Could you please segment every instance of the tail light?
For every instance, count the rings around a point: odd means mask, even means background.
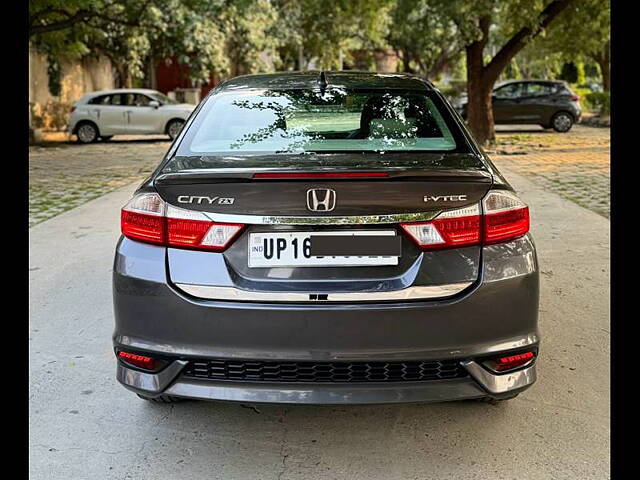
[[[76,109],[76,105],[72,105],[70,111],[70,113],[73,113]]]
[[[499,190],[489,191],[483,200],[484,220],[484,230],[483,240],[485,244],[504,242],[520,237],[527,233],[530,227],[529,210],[527,206],[512,192]]]
[[[570,98],[571,101],[579,102],[580,99],[579,96],[575,95],[572,95]]]
[[[481,244],[489,244],[509,241],[524,235],[529,231],[529,213],[528,208],[513,192],[498,190],[493,190],[486,195],[482,202],[482,215],[478,205],[443,212],[431,221],[414,223],[402,223],[401,227],[422,250],[429,250],[460,247]]]
[[[123,351],[119,351],[117,355],[120,360],[125,363],[142,369],[149,370],[155,370],[157,366],[154,358],[147,356],[139,355]]]
[[[175,207],[169,205],[167,209],[167,245],[176,247],[220,251],[225,250],[245,226],[241,224],[224,224],[211,221],[204,213],[187,210]]]
[[[478,244],[480,240],[481,230],[481,219],[478,204],[470,207],[444,212],[430,222],[410,223],[401,223],[401,227],[405,230],[418,246],[425,250],[447,248]]]
[[[138,195],[131,199],[123,208],[121,212],[121,230],[124,236],[137,240],[149,243],[160,244],[164,244],[166,236],[165,203],[156,193],[147,193]]]
[[[213,222],[204,213],[182,209],[168,205],[155,193],[145,193],[134,196],[123,208],[121,214],[121,233],[126,237],[148,243],[173,247],[203,250],[224,251],[240,233],[245,225],[239,224],[230,224]]]
[[[534,361],[535,355],[533,352],[526,352],[513,355],[506,356],[488,360],[482,363],[488,368],[496,372],[505,372],[528,365]]]

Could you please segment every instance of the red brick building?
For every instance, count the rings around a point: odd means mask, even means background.
[[[170,91],[178,89],[194,87],[189,77],[189,67],[186,65],[179,64],[175,58],[170,58],[158,62],[155,66],[153,88],[165,94]],[[212,75],[208,82],[200,87],[200,97],[202,98],[221,81],[216,75]]]

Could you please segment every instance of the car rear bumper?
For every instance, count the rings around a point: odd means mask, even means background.
[[[238,302],[196,299],[180,291],[167,280],[165,249],[123,239],[118,246],[114,268],[114,306],[116,326],[113,338],[116,349],[171,358],[171,364],[158,374],[147,373],[118,364],[118,380],[128,388],[149,396],[164,394],[193,398],[255,402],[338,404],[347,403],[428,402],[501,395],[528,387],[535,381],[535,365],[509,374],[493,375],[475,362],[482,357],[538,346],[538,273],[535,249],[529,235],[509,243],[483,247],[480,280],[454,297],[437,300],[384,303],[315,303],[311,304]],[[420,382],[356,383],[271,383],[187,378],[182,371],[187,361],[194,358],[331,362],[418,360],[458,360],[468,373],[464,378]]]
[[[179,373],[184,365],[177,361],[169,367],[171,371],[169,375],[151,374],[128,368],[118,362],[116,379],[127,388],[137,393],[152,397],[162,394],[204,400],[233,401],[252,403],[329,404],[372,404],[451,401],[487,397],[501,398],[525,389],[536,381],[536,365],[508,374],[493,375],[475,362],[471,361],[464,364],[469,373],[467,377],[454,379],[425,382],[336,384],[323,384],[240,382],[202,380],[184,377]]]

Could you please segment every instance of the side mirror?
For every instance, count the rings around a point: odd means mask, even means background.
[[[148,105],[156,109],[160,107],[160,103],[157,101],[153,100],[151,101],[150,101]]]

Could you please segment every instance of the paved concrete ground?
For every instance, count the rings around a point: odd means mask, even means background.
[[[118,235],[119,209],[132,192],[132,186],[111,193],[31,228],[30,411],[30,479],[296,479],[308,478],[331,479],[602,479],[609,478],[609,220],[543,189],[505,168],[504,173],[532,208],[533,230],[538,246],[542,274],[540,322],[543,339],[537,385],[517,398],[498,406],[469,402],[421,405],[334,407],[298,407],[258,406],[258,411],[235,404],[189,402],[173,406],[149,404],[117,385],[110,337],[113,329],[110,276],[113,251]]]
[[[568,133],[560,134],[534,126],[497,126],[497,139],[498,145],[495,153],[491,152],[491,157],[499,167],[507,167],[513,171],[534,178],[536,183],[548,190],[559,194],[608,218],[610,209],[610,129],[575,125]]]

